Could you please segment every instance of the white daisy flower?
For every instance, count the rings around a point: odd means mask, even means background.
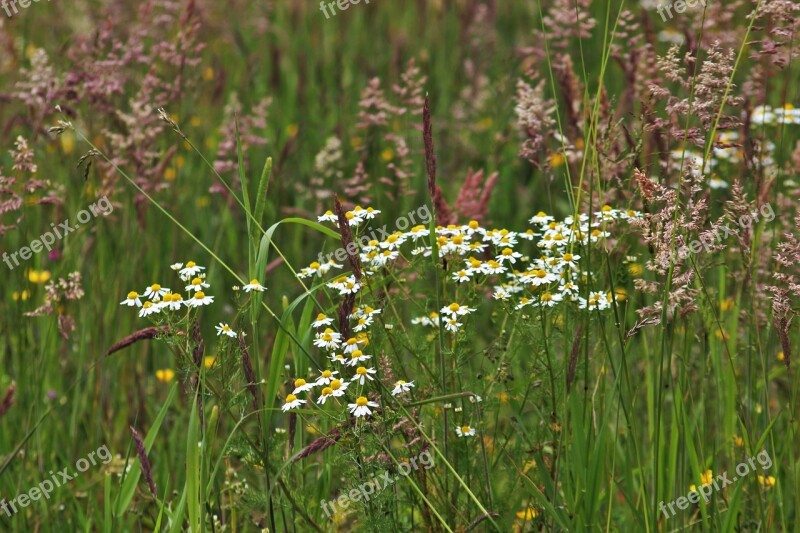
[[[307,382],[302,378],[297,378],[294,383],[295,388],[292,393],[295,395],[304,392],[312,390],[316,383],[314,382]]]
[[[470,281],[471,277],[471,273],[465,270],[461,270],[457,272],[454,272],[452,276],[453,280],[457,282],[462,283]]]
[[[423,225],[418,225],[411,228],[406,234],[409,238],[410,237],[415,240],[426,237],[430,234],[429,230]]]
[[[459,322],[458,322],[456,318],[452,318],[445,321],[445,326],[444,324],[445,329],[449,331],[454,333],[458,331],[459,329],[463,324]]]
[[[203,291],[197,291],[194,297],[186,302],[186,305],[190,307],[197,307],[201,306],[208,305],[213,302],[213,296],[206,296]]]
[[[359,339],[355,338],[356,337],[351,337],[344,342],[343,346],[344,346],[343,350],[345,354],[349,354],[358,349]]]
[[[259,283],[258,279],[252,279],[248,284],[243,286],[244,291],[248,293],[252,291],[262,292],[267,289]]]
[[[183,263],[175,263],[171,265],[170,264],[170,268],[175,271],[179,271],[183,266]]]
[[[610,303],[605,293],[601,292],[591,292],[588,299],[578,298],[579,306],[580,309],[598,310],[604,310],[610,307]]]
[[[355,294],[361,287],[360,283],[356,281],[355,276],[350,276],[344,277],[344,276],[328,283],[327,284],[328,287],[338,290],[340,295]]]
[[[578,268],[578,261],[581,257],[580,255],[576,255],[569,253],[564,253],[560,259],[559,267],[568,266],[574,270]]]
[[[236,338],[237,336],[236,332],[230,328],[228,324],[222,322],[215,326],[217,332],[217,336],[224,335],[228,336],[232,338]]]
[[[354,326],[353,331],[356,332],[360,332],[365,330],[373,324],[373,320],[372,316],[367,316],[358,319],[358,323]]]
[[[334,396],[334,390],[330,386],[326,386],[321,390],[321,394],[317,400],[317,404],[325,404],[327,399]]]
[[[534,224],[538,224],[542,225],[547,224],[555,220],[553,216],[547,215],[544,211],[540,211],[529,220],[529,223]]]
[[[456,432],[458,437],[470,437],[476,435],[476,430],[468,425],[464,425],[466,426],[456,427]]]
[[[522,253],[516,252],[512,249],[507,247],[502,250],[500,254],[496,257],[496,261],[501,263],[506,261],[512,264],[515,264],[517,260],[522,257]]]
[[[320,376],[315,382],[317,386],[329,385],[335,375],[340,373],[337,371],[332,371],[327,369],[320,372]]]
[[[357,418],[373,414],[369,407],[377,408],[379,406],[376,402],[370,401],[364,396],[359,396],[355,403],[348,404],[348,407],[352,415]]]
[[[317,328],[330,325],[333,321],[333,319],[322,313],[319,313],[316,318],[314,322],[311,323],[312,327]]]
[[[199,266],[193,261],[190,261],[186,263],[185,267],[180,270],[179,273],[181,277],[190,278],[197,275],[201,270],[205,270],[205,267]]]
[[[332,390],[331,395],[335,397],[339,397],[344,395],[347,388],[348,388],[349,384],[348,382],[345,382],[339,379],[332,379],[329,386]]]
[[[330,356],[331,361],[335,363],[346,364],[347,364],[347,360],[344,356],[344,355],[340,353],[338,354],[334,354]]]
[[[440,310],[440,313],[447,314],[454,316],[462,316],[466,315],[475,311],[475,309],[466,306],[462,306],[454,302],[448,306],[444,307]]]
[[[539,300],[539,305],[546,307],[553,307],[558,303],[562,301],[563,297],[561,294],[552,294],[548,292],[545,292],[540,295]]]
[[[142,305],[139,294],[134,291],[132,291],[127,294],[127,298],[124,301],[120,302],[120,305],[134,306],[141,307]]]
[[[159,306],[150,301],[146,301],[137,315],[141,318],[154,314],[159,313],[161,309]]]
[[[160,307],[175,311],[179,310],[184,303],[182,296],[179,294],[175,294],[171,293],[165,295],[162,302],[161,301],[159,305]]]
[[[195,277],[191,282],[191,284],[186,286],[185,289],[187,291],[200,291],[205,288],[209,288],[211,286],[198,277]]]
[[[289,394],[286,398],[285,402],[281,409],[285,412],[298,407],[307,402],[306,400],[299,399],[293,394]]]
[[[395,384],[391,394],[395,396],[408,392],[415,386],[413,381],[409,382],[406,382],[402,380],[398,380]]]
[[[317,347],[329,350],[336,350],[341,344],[341,334],[332,330],[331,328],[327,328],[322,332],[316,334],[316,338],[313,343]]]
[[[373,381],[375,379],[370,375],[378,372],[373,368],[367,368],[363,366],[359,366],[356,370],[356,375],[351,378],[351,381],[357,381],[360,385],[364,385],[367,380]]]
[[[318,221],[321,222],[328,222],[337,223],[338,219],[337,215],[332,212],[333,211],[327,210],[323,215],[319,216],[318,217]]]
[[[364,354],[361,350],[357,349],[350,354],[350,359],[347,364],[350,366],[355,366],[359,363],[370,359],[371,355]]]
[[[154,284],[148,287],[147,287],[144,293],[144,297],[149,297],[152,301],[156,302],[160,301],[162,297],[166,294],[170,292],[170,289],[161,287],[162,286],[158,284]]]
[[[500,274],[508,270],[500,263],[494,260],[490,260],[482,264],[482,272],[487,275]]]
[[[364,219],[369,220],[373,219],[377,215],[381,213],[382,212],[371,207],[367,207],[362,216],[363,216]]]
[[[526,297],[521,297],[519,303],[515,306],[515,310],[519,310],[533,303],[534,302],[530,299]]]

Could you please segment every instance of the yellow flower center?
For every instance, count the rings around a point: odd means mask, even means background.
[[[471,428],[468,426],[462,426],[461,429],[462,433],[464,433],[465,434],[470,432]]]
[[[452,243],[455,244],[459,245],[462,244],[463,240],[463,238],[461,235],[457,235],[452,237]]]
[[[186,268],[192,268],[196,266],[196,263],[192,261],[188,261],[186,265]]]
[[[227,325],[223,325],[222,330],[226,332],[231,331],[231,328]]]
[[[345,213],[345,218],[349,220],[351,220],[356,216],[351,212],[349,211]]]
[[[154,284],[150,287],[152,291],[156,292],[161,290],[161,286],[158,284]]]
[[[544,302],[548,302],[553,300],[553,296],[549,293],[543,293],[541,296],[541,300]]]
[[[479,223],[475,220],[471,220],[468,224],[469,227],[474,230],[475,228],[476,230],[479,226]]]
[[[292,394],[288,394],[286,398],[286,402],[284,403],[289,403],[293,402],[298,399],[297,398],[296,396]]]
[[[323,320],[327,318],[328,317],[324,314],[321,313],[317,315],[316,320],[317,321]]]
[[[301,378],[297,378],[294,383],[295,387],[300,387],[306,384],[306,381],[303,379]]]
[[[452,303],[449,307],[450,311],[455,312],[456,312],[460,309],[460,305],[456,303]]]
[[[573,255],[569,253],[567,253],[563,255],[563,259],[568,262],[572,260],[573,259]]]
[[[539,211],[536,215],[536,217],[545,217],[547,216],[545,212],[541,211]]]
[[[152,302],[148,301],[146,301],[142,307],[146,309],[152,307]]]
[[[341,380],[337,379],[333,379],[330,384],[330,389],[331,387],[334,391],[340,389],[340,388],[342,384]]]
[[[604,205],[602,208],[603,213],[604,212],[608,212],[612,210],[612,207],[608,205]]]
[[[364,353],[360,350],[354,350],[351,355],[352,359],[356,359],[360,358],[363,354]]]
[[[321,375],[325,378],[329,378],[332,376],[332,372],[329,370],[324,370]]]
[[[398,380],[396,383],[396,385],[402,385],[406,383],[404,380]]]
[[[535,271],[535,275],[539,278],[545,278],[547,274],[545,270],[540,270],[542,269]]]
[[[357,339],[353,338],[348,338],[350,339],[347,339],[346,343],[349,347],[350,346],[358,343]]]
[[[320,263],[315,261],[310,264],[310,268],[314,269],[318,269],[321,266]]]
[[[357,398],[356,403],[359,406],[367,406],[368,402],[367,398],[363,396],[361,396]]]
[[[501,251],[503,256],[510,256],[514,253],[513,252],[510,248],[506,248]]]
[[[365,375],[367,374],[367,370],[365,367],[361,366],[357,368],[356,373],[359,375]]]
[[[130,299],[134,299],[138,297],[138,293],[133,291],[132,291],[128,293],[127,298]]]
[[[201,300],[205,298],[205,295],[203,291],[197,291],[194,299]]]
[[[259,281],[255,279],[253,279],[250,281],[250,285],[260,285]]]
[[[332,394],[333,393],[333,389],[330,387],[326,387],[322,389],[322,396],[327,396]]]
[[[324,335],[323,333],[322,339],[323,341],[328,342],[332,341],[333,338],[331,334],[329,333],[325,333]]]

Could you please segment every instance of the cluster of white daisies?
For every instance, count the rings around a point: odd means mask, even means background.
[[[591,273],[581,270],[579,251],[610,236],[609,227],[616,222],[640,219],[642,215],[639,211],[615,209],[607,205],[591,215],[569,216],[560,221],[541,211],[530,219],[533,228],[523,232],[483,228],[476,220],[464,225],[452,225],[435,228],[438,253],[448,259],[448,265],[455,265],[448,279],[456,283],[474,283],[481,285],[490,280],[495,282],[493,296],[496,300],[511,301],[517,311],[528,306],[548,308],[570,301],[582,309],[602,311],[611,307],[612,295],[604,291],[582,292],[578,282],[585,283],[591,281]],[[387,236],[381,241],[355,237],[355,241],[361,243],[359,254],[367,276],[373,275],[376,270],[389,266],[400,258],[410,261],[416,256],[431,256],[430,231],[426,226],[418,225],[405,232],[397,231]],[[463,325],[459,319],[474,310],[454,302],[437,313],[412,319],[412,323],[437,328],[442,320],[446,330],[456,333]],[[364,286],[351,275],[340,275],[328,281],[326,286],[342,295],[357,293]],[[333,269],[342,269],[343,265],[330,260],[325,263],[314,262],[300,272],[299,277],[323,276]],[[357,207],[344,214],[354,228],[380,212],[370,208]],[[516,249],[522,240],[534,242],[539,250],[535,258]],[[337,223],[338,219],[332,212],[328,212],[318,220]],[[410,243],[410,250],[400,248]]]
[[[369,383],[374,381],[377,370],[367,362],[373,357],[363,351],[369,343],[365,330],[371,325],[382,310],[366,306],[355,309],[349,318],[353,322],[352,329],[356,335],[345,340],[342,334],[332,329],[333,319],[320,312],[311,325],[317,330],[313,344],[318,348],[328,353],[328,359],[339,367],[339,370],[322,369],[318,377],[309,379],[297,378],[294,382],[294,389],[288,394],[282,407],[283,412],[299,407],[309,401],[298,398],[299,394],[306,393],[313,397],[313,389],[317,387],[321,388],[315,404],[324,405],[328,399],[344,397],[349,387],[352,387],[355,402],[346,404],[353,417],[363,417],[372,414],[372,408],[378,408],[379,404],[367,398],[366,389]],[[391,394],[395,396],[409,392],[415,383],[400,380],[395,383]],[[354,372],[349,379],[342,376],[346,372]]]
[[[135,291],[130,291],[125,299],[119,304],[140,308],[138,315],[141,318],[162,313],[162,311],[179,311],[182,307],[191,308],[201,307],[213,303],[215,297],[206,294],[204,290],[211,287],[205,280],[206,276],[202,271],[206,269],[192,261],[185,263],[176,263],[171,265],[171,269],[177,272],[184,285],[184,290],[188,293],[187,300],[181,294],[159,284],[155,283],[146,288],[142,294]],[[216,326],[217,334],[237,339],[238,335],[227,323],[221,323]],[[258,280],[254,279],[242,288],[247,292],[261,292],[267,290]],[[143,304],[141,298],[147,299]]]

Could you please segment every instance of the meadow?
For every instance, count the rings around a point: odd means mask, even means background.
[[[800,531],[797,350],[800,338],[800,103],[797,35],[800,4],[789,0],[694,1],[616,0],[342,0],[335,3],[294,0],[8,1],[0,14],[0,531],[380,532],[555,531]]]

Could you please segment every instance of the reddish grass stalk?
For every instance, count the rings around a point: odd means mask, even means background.
[[[152,474],[151,467],[142,438],[136,430],[131,425],[129,427],[136,444],[137,454],[139,458],[142,473],[147,483],[151,493],[154,499],[157,499],[157,492],[156,485],[153,479]]]

